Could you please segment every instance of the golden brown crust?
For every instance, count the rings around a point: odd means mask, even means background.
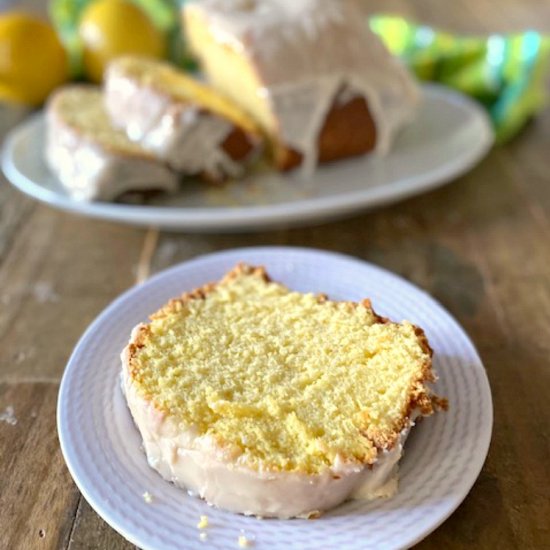
[[[376,460],[378,451],[391,449],[398,441],[401,433],[410,423],[413,413],[417,412],[423,416],[429,416],[439,409],[447,411],[448,405],[447,400],[434,395],[425,384],[429,382],[434,382],[436,378],[432,370],[432,361],[433,351],[423,330],[419,327],[413,325],[420,346],[427,356],[417,378],[411,382],[409,389],[409,397],[403,409],[400,422],[390,430],[380,430],[369,424],[369,415],[367,410],[362,412],[365,428],[359,430],[360,435],[370,440],[377,450],[374,454],[365,455],[360,462],[364,464],[373,464]],[[212,282],[184,294],[178,298],[170,300],[166,305],[157,312],[150,316],[151,320],[158,319],[182,310],[191,300],[203,300],[219,285],[224,285],[241,276],[260,276],[266,283],[272,281],[263,266],[252,266],[245,263],[239,263],[218,282]],[[141,325],[133,335],[133,339],[128,346],[128,374],[133,379],[139,382],[139,367],[136,362],[136,357],[140,349],[145,345],[150,334],[149,325]],[[360,306],[370,309],[379,324],[394,324],[393,322],[379,315],[374,311],[370,300],[366,299],[360,302],[339,302],[349,305],[350,309]],[[343,462],[356,463],[358,458],[341,456]],[[320,293],[317,297],[319,303],[326,303],[329,297]]]
[[[259,135],[254,135],[246,132],[241,128],[234,125],[232,129],[220,146],[227,155],[235,162],[244,165],[251,159],[261,152],[261,139]],[[227,182],[227,176],[221,175],[214,176],[212,173],[202,172],[199,176],[205,183],[220,184]],[[213,116],[221,116],[214,113]],[[202,112],[208,112],[203,110]]]
[[[253,141],[249,135],[244,132],[241,128],[235,127],[229,134],[224,141],[221,146],[231,159],[238,162],[245,162],[258,146],[257,140]]]
[[[318,147],[318,159],[321,164],[365,154],[374,149],[376,142],[376,128],[367,103],[364,97],[355,97],[346,103],[340,104],[336,99],[327,117],[319,136]],[[282,144],[277,144],[274,153],[276,167],[280,170],[285,171],[293,169],[301,165],[303,158],[302,154]]]
[[[249,276],[260,276],[266,283],[271,281],[263,266],[256,267],[243,263],[239,263],[218,282],[210,282],[198,288],[188,292],[183,293],[180,297],[172,299],[158,311],[149,316],[152,321],[180,311],[184,308],[186,304],[193,300],[201,300],[206,298],[208,294],[214,291],[218,285],[224,285],[239,277],[244,275]]]

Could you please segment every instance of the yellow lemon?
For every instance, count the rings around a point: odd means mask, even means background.
[[[89,79],[95,82],[101,82],[104,70],[109,61],[118,56],[126,54],[133,54],[159,58],[165,56],[166,42],[162,32],[157,29],[148,17],[138,6],[127,0],[97,0],[86,8],[79,25],[79,34],[83,44],[83,59],[85,72]]]
[[[53,89],[67,80],[68,76],[68,61],[66,53],[54,29],[46,22],[33,16],[22,13],[9,12],[0,15],[0,101],[6,101],[34,105],[39,105],[45,100]]]

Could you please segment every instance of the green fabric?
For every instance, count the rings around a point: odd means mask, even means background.
[[[494,34],[485,37],[461,36],[439,31],[430,27],[412,23],[398,16],[378,15],[370,19],[371,29],[380,36],[392,53],[400,57],[421,80],[438,82],[456,89],[475,98],[485,106],[492,120],[498,142],[504,142],[515,136],[532,117],[546,106],[548,98],[546,86],[550,67],[550,36],[544,36],[534,31],[506,35]]]

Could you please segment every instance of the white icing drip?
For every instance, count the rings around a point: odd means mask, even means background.
[[[226,153],[222,146],[224,141],[233,129],[233,125],[221,117],[202,111],[197,106],[185,104],[163,93],[127,74],[123,68],[114,63],[107,72],[105,87],[105,100],[107,109],[115,125],[125,130],[128,137],[167,163],[174,169],[188,175],[204,173],[216,179],[222,179],[226,176],[239,177],[244,173],[243,163],[236,162]]]
[[[318,135],[324,121],[340,89],[352,89],[367,100],[377,131],[376,152],[383,154],[388,150],[398,129],[411,118],[418,95],[416,85],[404,67],[390,55],[381,42],[368,28],[366,12],[362,3],[355,0],[202,0],[188,3],[185,9],[197,13],[206,20],[213,37],[221,43],[229,45],[247,57],[255,68],[261,82],[261,93],[269,98],[273,112],[285,141],[304,155],[305,165],[313,166],[316,162]]]
[[[110,201],[129,191],[151,190],[176,191],[178,186],[176,176],[167,168],[152,158],[142,157],[116,150],[88,140],[78,130],[67,125],[51,106],[47,116],[47,141],[45,153],[46,162],[64,187],[73,198],[80,201],[90,201],[97,200]]]
[[[381,451],[378,458],[371,471],[369,476],[365,476],[364,482],[356,488],[351,495],[351,498],[357,500],[371,500],[377,498],[387,498],[392,496],[397,492],[398,486],[398,464],[403,454],[403,447],[412,427],[414,426],[414,420],[421,414],[417,411],[413,411],[410,421],[401,432],[398,440],[391,449]]]
[[[196,430],[182,428],[175,419],[160,412],[139,394],[128,374],[128,347],[121,355],[123,390],[130,410],[142,437],[149,465],[159,472],[161,476],[187,491],[191,495],[198,495],[210,504],[235,512],[264,517],[288,518],[293,517],[307,517],[313,513],[330,509],[350,498],[370,499],[394,494],[397,489],[397,464],[402,454],[402,448],[413,421],[402,431],[398,443],[390,450],[381,452],[373,468],[358,464],[350,464],[337,457],[332,467],[319,475],[310,475],[288,472],[270,472],[252,469],[241,464],[235,454],[220,449],[210,437],[198,435]],[[139,326],[133,330],[131,341],[136,337]]]
[[[311,140],[311,136],[318,136],[325,120],[330,110],[335,96],[342,81],[336,77],[329,77],[315,82],[310,81],[301,83],[301,85],[279,86],[271,92],[271,103],[275,112],[286,114],[284,121],[281,125],[281,134],[284,141],[294,149],[301,152],[304,156],[303,169],[308,174],[316,167],[318,151],[315,140]]]

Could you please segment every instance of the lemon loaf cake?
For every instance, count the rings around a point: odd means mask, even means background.
[[[183,15],[186,38],[209,80],[216,88],[250,112],[272,138],[275,163],[282,170],[301,165],[311,168],[318,162],[326,162],[375,151],[382,153],[388,150],[399,128],[412,117],[417,97],[417,87],[408,72],[385,48],[379,39],[369,30],[364,2],[357,0],[192,0],[184,4]]]
[[[260,149],[261,135],[252,119],[233,103],[221,96],[209,86],[194,79],[167,63],[136,57],[124,57],[113,61],[107,69],[105,81],[105,95],[108,112],[116,125],[125,130],[129,138],[137,142],[166,162],[175,169],[189,175],[201,175],[206,179],[216,181],[242,176],[248,163],[256,157]]]
[[[150,323],[137,325],[122,355],[122,380],[127,403],[143,439],[149,464],[168,480],[219,507],[250,515],[285,518],[314,516],[350,498],[371,498],[391,495],[396,489],[396,468],[405,439],[417,415],[429,416],[444,402],[432,394],[426,383],[434,380],[430,348],[422,330],[409,323],[395,324],[375,314],[368,300],[358,303],[328,301],[326,296],[294,292],[270,280],[264,269],[240,264],[220,281],[177,298],[152,315]]]
[[[136,144],[130,141],[122,131],[114,129],[104,108],[102,95],[100,89],[92,86],[75,85],[63,88],[56,92],[48,103],[46,116],[47,126],[45,157],[50,168],[70,195],[77,200],[90,201],[94,200],[111,201],[128,192],[159,191],[176,191],[178,184],[175,174],[157,161],[155,157]]]

